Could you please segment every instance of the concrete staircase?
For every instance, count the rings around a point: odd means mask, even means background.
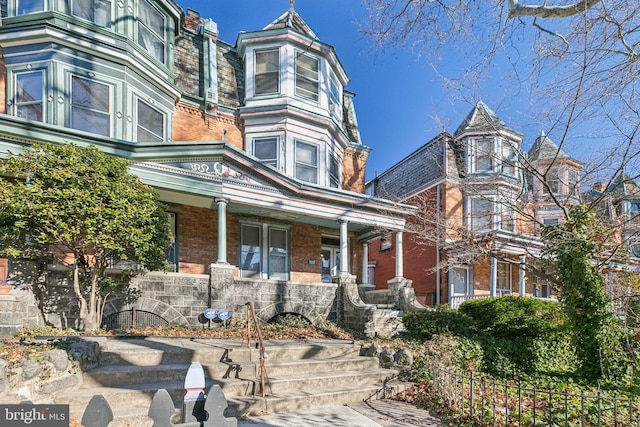
[[[192,362],[199,362],[204,368],[207,386],[205,392],[213,384],[220,384],[229,404],[225,416],[239,417],[269,413],[292,412],[325,405],[348,404],[394,395],[405,388],[406,384],[392,380],[398,372],[380,368],[377,357],[360,356],[360,345],[347,341],[321,340],[297,341],[269,341],[265,343],[267,358],[265,362],[266,383],[264,399],[260,389],[259,351],[254,346],[247,348],[247,342],[209,339],[159,338],[101,338],[95,338],[101,348],[98,364],[83,373],[83,383],[80,389],[65,392],[55,398],[55,403],[70,404],[71,418],[81,419],[83,411],[93,395],[102,394],[110,404],[115,418],[109,427],[145,427],[153,425],[151,419],[146,416],[152,397],[158,389],[164,388],[169,392],[177,409],[174,421],[180,423],[184,381],[187,370]]]

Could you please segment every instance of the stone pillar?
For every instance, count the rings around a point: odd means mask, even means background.
[[[348,241],[347,226],[347,222],[341,220],[340,223],[340,272],[339,270],[340,275],[349,273],[348,260],[349,262]]]
[[[395,277],[399,278],[403,277],[403,249],[402,242],[403,234],[401,230],[396,233],[396,256],[395,273]]]
[[[521,255],[519,259],[520,260],[519,269],[519,295],[521,296],[525,296],[526,292],[526,255]]]
[[[490,259],[490,295],[491,297],[495,297],[497,293],[497,257],[493,255],[492,255]]]
[[[362,284],[369,284],[368,265],[368,246],[367,242],[362,244],[363,249],[362,264]]]
[[[236,300],[236,292],[234,278],[234,274],[235,266],[226,263],[224,264],[211,264],[210,269],[210,294],[211,298],[210,307],[214,307],[219,310],[230,310],[232,317],[236,318],[245,316],[246,312],[245,307],[246,300]]]
[[[218,221],[217,244],[217,264],[227,264],[227,238],[226,215],[226,207],[229,200],[223,199],[215,199],[218,207]]]

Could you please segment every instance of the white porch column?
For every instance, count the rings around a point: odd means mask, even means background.
[[[526,255],[521,255],[519,258],[520,263],[519,266],[519,295],[521,296],[525,296],[526,290],[526,279],[525,275],[526,271]]]
[[[403,248],[402,244],[403,232],[399,230],[396,234],[396,258],[395,273],[395,277],[403,277]]]
[[[497,257],[495,256],[491,256],[490,269],[490,295],[491,297],[495,297],[497,293]]]
[[[226,256],[227,252],[227,234],[226,211],[226,207],[229,201],[225,199],[215,199],[218,207],[218,219],[217,242],[217,264],[227,264],[227,260]]]
[[[349,258],[348,253],[348,244],[347,225],[347,221],[340,221],[340,273],[349,273],[348,262]]]
[[[368,244],[363,242],[362,247],[363,245],[362,276],[362,282],[363,284],[367,284],[369,283],[368,270]]]

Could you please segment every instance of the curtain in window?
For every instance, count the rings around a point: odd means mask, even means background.
[[[164,63],[165,24],[163,15],[145,0],[142,0],[139,5],[138,12],[139,25],[138,26],[138,43],[158,60]]]
[[[318,59],[312,57],[304,54],[298,54],[296,62],[296,95],[304,97],[316,101],[318,100]]]
[[[73,0],[72,12],[74,15],[90,21],[98,25],[105,27],[109,27],[111,24],[111,2],[108,0]]]

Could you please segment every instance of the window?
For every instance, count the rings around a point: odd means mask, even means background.
[[[552,294],[552,290],[550,284],[545,280],[541,280],[536,278],[533,291],[533,296],[539,298],[551,298]]]
[[[559,176],[559,171],[557,167],[550,167],[546,173],[545,181],[547,185],[543,185],[543,193],[546,194],[552,193],[557,195],[559,191],[559,183],[560,185]]]
[[[318,63],[319,65],[318,59],[303,53],[298,53],[296,56],[296,69],[295,94],[302,97],[316,101],[318,100]]]
[[[164,140],[164,115],[157,110],[141,100],[138,100],[137,105],[138,109],[137,116],[137,142],[158,142]]]
[[[341,175],[340,171],[341,171],[339,159],[335,156],[333,154],[330,158],[329,176],[330,180],[330,187],[336,188],[340,188]]]
[[[107,27],[111,26],[111,1],[107,0],[73,0],[72,11],[73,15],[74,15],[92,22],[100,26]]]
[[[560,219],[558,218],[544,218],[543,221],[543,225],[546,226],[556,226],[560,224]]]
[[[507,231],[515,231],[515,212],[514,207],[504,202],[501,205],[501,229]]]
[[[503,141],[502,148],[502,173],[513,176],[515,176],[516,172],[516,152],[514,148],[511,144],[506,141]]]
[[[493,167],[492,153],[493,151],[493,139],[482,139],[476,140],[473,146],[473,154],[474,156],[472,164],[472,172],[488,172],[492,171]]]
[[[640,202],[629,202],[629,214],[632,218],[637,216],[640,215]]]
[[[318,147],[312,144],[305,143],[300,141],[295,141],[295,177],[300,180],[312,183],[317,184],[318,180]]]
[[[342,103],[340,86],[334,73],[331,73],[329,89],[330,107],[330,112],[333,117],[339,118],[342,116],[341,105]]]
[[[255,51],[255,58],[254,91],[256,95],[274,94],[279,92],[279,50],[267,50],[265,51]]]
[[[15,116],[34,121],[43,121],[43,75],[42,71],[35,71],[33,72],[21,73],[16,75],[15,103]]]
[[[241,277],[254,278],[265,278],[279,280],[289,280],[289,265],[288,232],[286,229],[277,227],[269,226],[265,224],[241,224],[241,242],[239,266]],[[267,242],[263,241],[262,235],[268,236]],[[265,266],[263,259],[267,261]]]
[[[578,182],[578,172],[574,169],[569,169],[568,172],[568,195],[571,196],[576,196],[578,192],[577,184]]]
[[[75,129],[107,136],[111,135],[111,121],[110,112],[111,86],[75,76],[73,76],[71,87],[71,120],[70,127]]]
[[[507,262],[497,262],[497,296],[511,295],[512,291],[512,275],[511,264]]]
[[[163,14],[150,4],[148,0],[140,0],[138,10],[138,44],[162,63],[165,61],[165,18]]]
[[[267,138],[258,138],[253,140],[253,150],[254,156],[261,160],[262,162],[271,166],[278,169],[278,137],[269,137]]]
[[[17,15],[23,15],[41,11],[45,10],[44,9],[44,0],[17,0]]]
[[[491,200],[478,198],[479,199],[472,199],[471,204],[471,216],[470,220],[471,226],[471,230],[475,232],[490,230],[492,229],[492,211],[493,203]]]

